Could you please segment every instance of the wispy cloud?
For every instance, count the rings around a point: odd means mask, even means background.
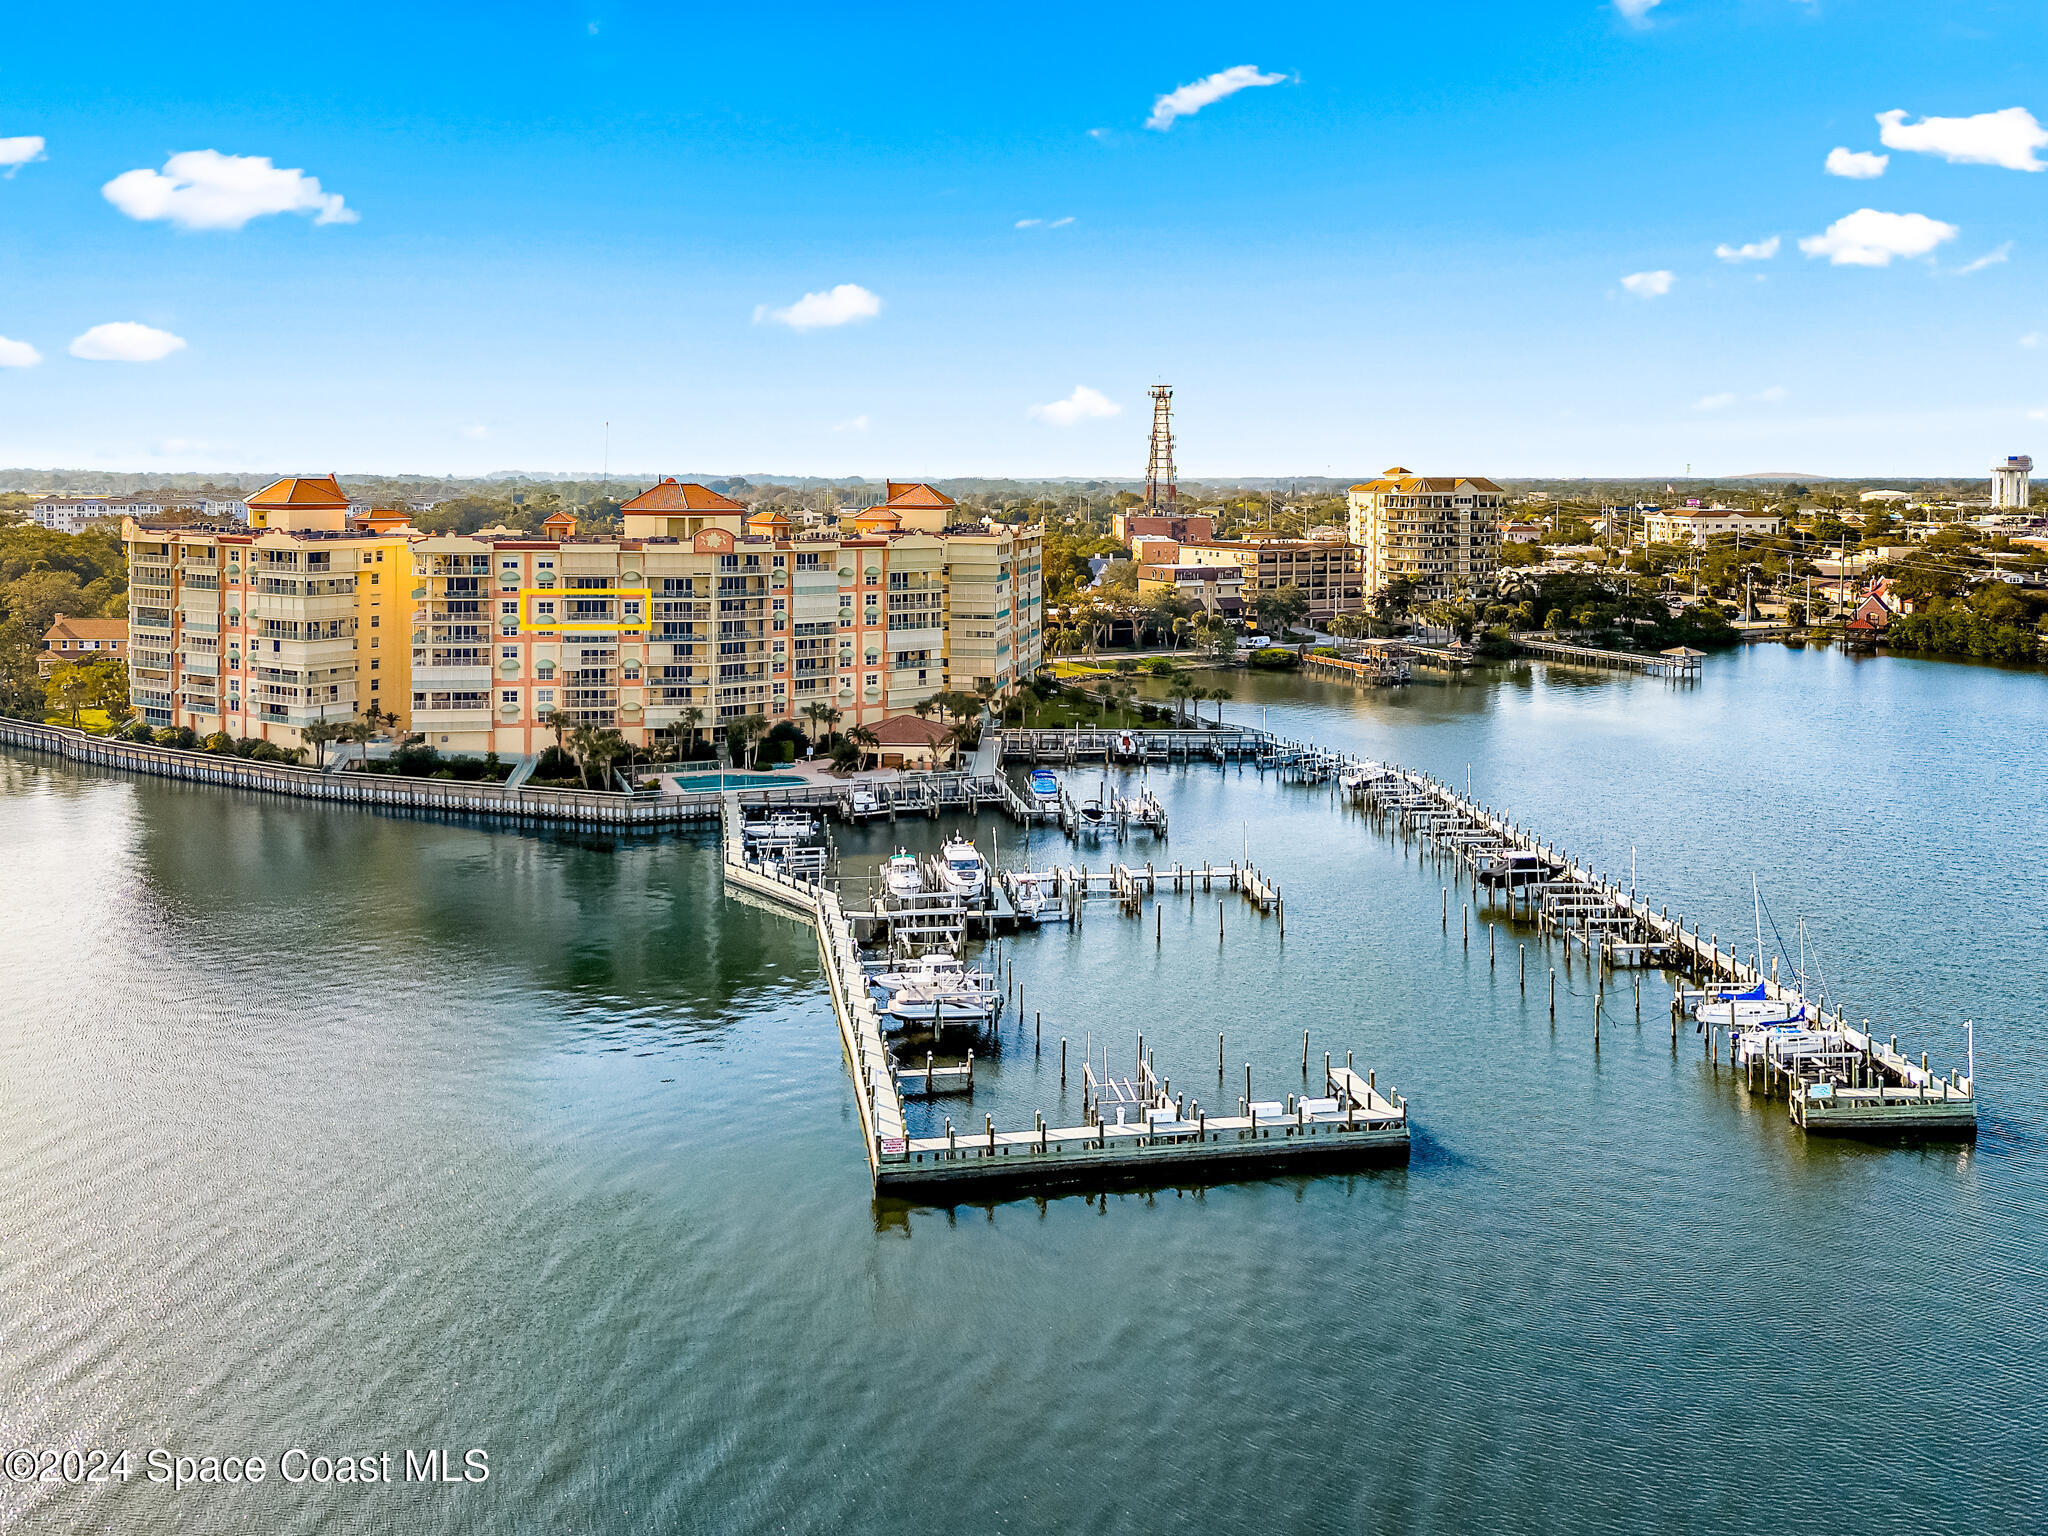
[[[1065,216],[1048,221],[1041,218],[1029,218],[1017,220],[1014,227],[1020,230],[1035,228],[1056,229],[1068,226],[1075,222],[1074,216]]]
[[[255,218],[288,212],[313,214],[315,224],[354,223],[358,213],[346,207],[342,195],[324,192],[319,181],[301,170],[275,167],[268,157],[225,155],[210,149],[172,154],[161,172],[141,168],[125,172],[104,185],[102,195],[120,211],[138,221],[164,220],[186,229],[239,229]]]
[[[870,419],[867,414],[862,413],[834,424],[832,430],[838,432],[864,433],[869,429]]]
[[[794,303],[784,307],[757,306],[753,315],[754,324],[776,323],[800,332],[812,329],[835,327],[874,317],[883,308],[879,296],[857,284],[845,283],[821,292],[807,293]]]
[[[1620,279],[1622,287],[1631,294],[1645,298],[1659,297],[1669,293],[1675,282],[1675,275],[1670,270],[1656,270],[1629,274]]]
[[[1888,165],[1889,156],[1870,152],[1854,152],[1843,146],[1836,146],[1827,156],[1823,167],[1828,174],[1849,179],[1874,179],[1883,175]]]
[[[1958,276],[1966,276],[2007,261],[2013,248],[2014,242],[2007,241],[1991,251],[1954,270],[1951,275]]]
[[[133,322],[113,322],[95,326],[73,339],[68,348],[71,355],[84,360],[138,362],[157,361],[187,346],[184,339],[166,331]]]
[[[1695,403],[1695,409],[1705,411],[1719,410],[1735,403],[1738,397],[1734,392],[1722,392],[1704,396]]]
[[[1662,0],[1614,0],[1614,5],[1617,12],[1633,25],[1640,27],[1648,27],[1648,13],[1659,4]]]
[[[1019,230],[1039,227],[1043,221],[1037,218],[1025,218],[1016,221],[1014,227]]]
[[[1283,82],[1287,77],[1282,74],[1264,74],[1255,65],[1245,64],[1223,70],[1156,98],[1152,113],[1145,125],[1149,130],[1166,131],[1177,118],[1196,114],[1205,107],[1248,88],[1272,86]]]
[[[2018,346],[2029,349],[2037,348],[2042,340],[2042,333],[2038,331],[2033,331],[2021,335],[2018,339]]]
[[[42,356],[34,346],[26,342],[0,337],[0,368],[26,368],[35,366],[42,361]]]
[[[474,441],[482,441],[488,439],[490,435],[488,427],[483,424],[472,424],[460,428],[460,434],[463,438]]]
[[[1084,420],[1111,417],[1120,413],[1121,405],[1111,401],[1098,391],[1083,385],[1077,385],[1071,394],[1064,399],[1044,404],[1034,404],[1028,409],[1031,416],[1057,426],[1070,426]]]
[[[1771,404],[1779,403],[1788,397],[1790,391],[1784,386],[1780,385],[1768,386],[1759,392],[1756,397],[1759,402]]]
[[[1714,254],[1724,262],[1737,263],[1772,259],[1778,253],[1781,243],[1780,236],[1774,235],[1763,240],[1735,246],[1724,243],[1716,246]]]
[[[30,135],[0,138],[0,165],[5,167],[4,176],[10,180],[22,166],[45,158],[46,141],[43,137]]]
[[[2035,173],[2048,167],[2034,152],[2048,145],[2048,131],[2022,106],[1957,118],[1928,117],[1915,124],[1906,123],[1907,111],[1897,109],[1877,114],[1882,144],[1897,150],[1937,155],[1952,163],[1989,165]]]
[[[1895,257],[1918,257],[1959,235],[1958,227],[1918,214],[1897,214],[1864,208],[1834,222],[1821,234],[1800,239],[1799,248],[1810,257],[1826,257],[1832,265],[1888,267]]]

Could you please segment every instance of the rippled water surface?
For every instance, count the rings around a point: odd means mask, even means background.
[[[1527,667],[1374,695],[1302,680],[1236,678],[1231,717],[1439,772],[1670,905],[1725,935],[1752,931],[1752,871],[1789,938],[1800,915],[1845,1006],[1953,1066],[1975,1018],[1984,1133],[1974,1148],[1810,1143],[1670,1032],[1665,983],[1608,993],[1596,1050],[1585,967],[1562,972],[1555,1029],[1544,999],[1552,953],[1527,929],[1441,916],[1446,874],[1322,793],[1206,766],[1149,775],[1174,816],[1171,842],[1094,851],[984,820],[1005,862],[1254,859],[1285,888],[1288,929],[1214,897],[1021,937],[1005,947],[1024,995],[976,1092],[919,1115],[1075,1116],[1081,1053],[1124,1067],[1142,1030],[1178,1090],[1234,1101],[1246,1066],[1274,1097],[1299,1089],[1301,1031],[1409,1095],[1419,1134],[1406,1170],[936,1209],[871,1200],[847,1081],[807,929],[722,896],[711,839],[546,837],[286,804],[0,755],[0,1446],[123,1446],[226,1455],[487,1449],[491,1480],[471,1486],[169,1488],[0,1484],[0,1527],[270,1531],[2016,1531],[2048,1525],[2044,1086],[2048,833],[2038,788],[2048,680],[2033,674],[1772,649],[1713,659],[1700,686]],[[848,868],[936,841],[945,824],[839,834]]]

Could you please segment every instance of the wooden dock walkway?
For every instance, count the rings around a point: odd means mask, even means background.
[[[1584,646],[1549,638],[1541,632],[1515,632],[1509,637],[1520,650],[1547,660],[1610,670],[1630,670],[1682,680],[1698,680],[1703,658],[1701,653],[1681,647],[1671,651],[1651,653],[1620,651]]]

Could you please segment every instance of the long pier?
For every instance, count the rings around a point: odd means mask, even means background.
[[[1630,670],[1684,680],[1695,680],[1699,677],[1703,658],[1701,653],[1682,647],[1668,653],[1627,652],[1579,645],[1549,638],[1539,632],[1515,632],[1509,637],[1521,651],[1549,660],[1610,670]]]
[[[728,886],[813,923],[861,1119],[864,1147],[876,1193],[932,1197],[997,1188],[1036,1188],[1250,1175],[1407,1161],[1410,1141],[1406,1100],[1325,1056],[1323,1094],[1264,1101],[1253,1099],[1250,1067],[1234,1111],[1212,1115],[1158,1077],[1140,1039],[1138,1084],[1125,1080],[1114,1124],[1104,1114],[1090,1078],[1083,1125],[1054,1127],[1039,1113],[1031,1130],[998,1130],[989,1115],[979,1130],[947,1124],[943,1136],[907,1136],[904,1099],[972,1087],[972,1056],[963,1068],[896,1063],[859,959],[852,922],[829,885],[748,855],[741,796],[735,791],[722,800],[723,877]],[[1106,879],[1120,900],[1133,890],[1209,889],[1224,884],[1278,901],[1277,890],[1244,866],[1184,868],[1145,877],[1118,865],[1108,876],[1068,873],[1070,893]],[[1218,1091],[1225,1075],[1219,1046]]]

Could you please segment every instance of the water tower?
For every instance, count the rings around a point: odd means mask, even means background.
[[[2030,506],[2030,475],[2033,460],[2027,455],[2014,455],[1994,463],[1991,469],[1991,504],[1994,509],[2024,509]]]

